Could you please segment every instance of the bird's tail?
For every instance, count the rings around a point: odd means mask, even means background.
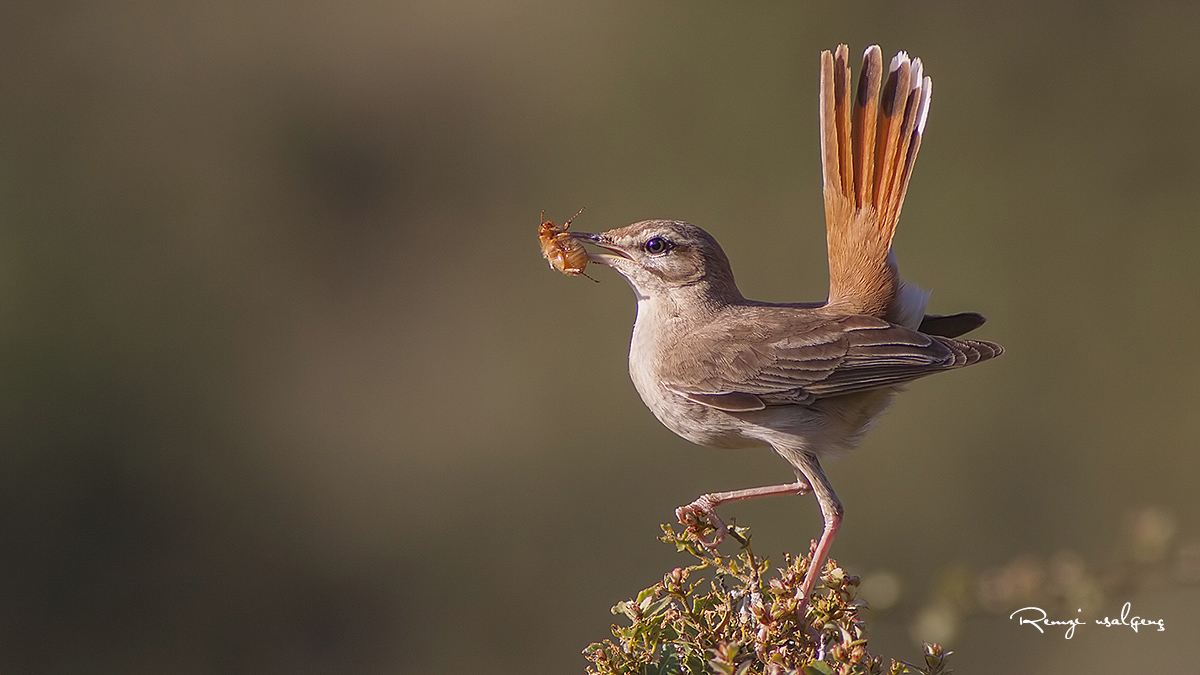
[[[893,58],[884,81],[881,52],[877,45],[864,52],[863,65],[852,101],[848,48],[841,44],[834,53],[822,52],[820,111],[824,194],[831,284],[828,305],[841,311],[882,317],[895,323],[916,328],[923,316],[927,294],[900,279],[891,244],[925,125],[931,94],[931,79],[924,76],[920,60],[912,60],[902,51]]]

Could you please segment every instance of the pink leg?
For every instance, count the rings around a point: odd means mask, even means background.
[[[809,567],[796,596],[800,601],[797,612],[801,622],[805,619],[808,599],[817,582],[821,577],[824,564],[842,520],[843,508],[825,476],[815,456],[806,454],[801,456],[798,469],[810,482],[821,509],[824,521],[824,531],[812,554]]]
[[[714,549],[724,540],[728,533],[727,526],[716,513],[715,508],[721,504],[769,496],[800,494],[805,494],[811,490],[809,483],[798,475],[797,482],[786,484],[745,489],[727,492],[704,494],[689,504],[676,509],[677,519],[686,526],[690,517],[705,516],[716,530],[711,542],[699,537],[699,541],[707,548]]]

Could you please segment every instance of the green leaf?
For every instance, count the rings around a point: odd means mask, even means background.
[[[653,597],[655,593],[655,587],[651,587],[644,590],[639,593],[636,599],[636,604],[641,605],[646,600]]]
[[[666,597],[648,606],[644,611],[644,616],[649,617],[653,617],[657,616],[666,610],[672,604],[672,598]]]

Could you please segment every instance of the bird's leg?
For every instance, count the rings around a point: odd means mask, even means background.
[[[802,622],[805,617],[808,599],[822,573],[822,569],[842,520],[843,508],[823,472],[815,455],[801,453],[797,458],[798,469],[808,480],[821,509],[824,521],[824,528],[821,537],[811,555],[809,567],[796,596],[799,600],[797,615]]]
[[[708,541],[697,535],[697,538],[706,548],[715,549],[728,534],[728,527],[717,514],[715,508],[721,504],[769,496],[797,494],[804,494],[812,490],[809,483],[797,470],[797,481],[787,484],[751,488],[733,491],[707,494],[701,496],[691,503],[676,509],[677,518],[681,524],[688,526],[691,519],[701,516],[706,517],[716,530],[712,541]]]

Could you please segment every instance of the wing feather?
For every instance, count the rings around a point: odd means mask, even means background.
[[[927,335],[871,316],[822,316],[780,307],[742,308],[750,314],[729,322],[715,321],[708,330],[700,330],[676,346],[672,376],[662,383],[675,392],[701,402],[707,397],[747,395],[759,397],[766,405],[803,404],[816,399],[902,384],[937,372],[958,368],[999,355],[1003,349],[992,343]],[[729,400],[745,400],[740,396]]]

